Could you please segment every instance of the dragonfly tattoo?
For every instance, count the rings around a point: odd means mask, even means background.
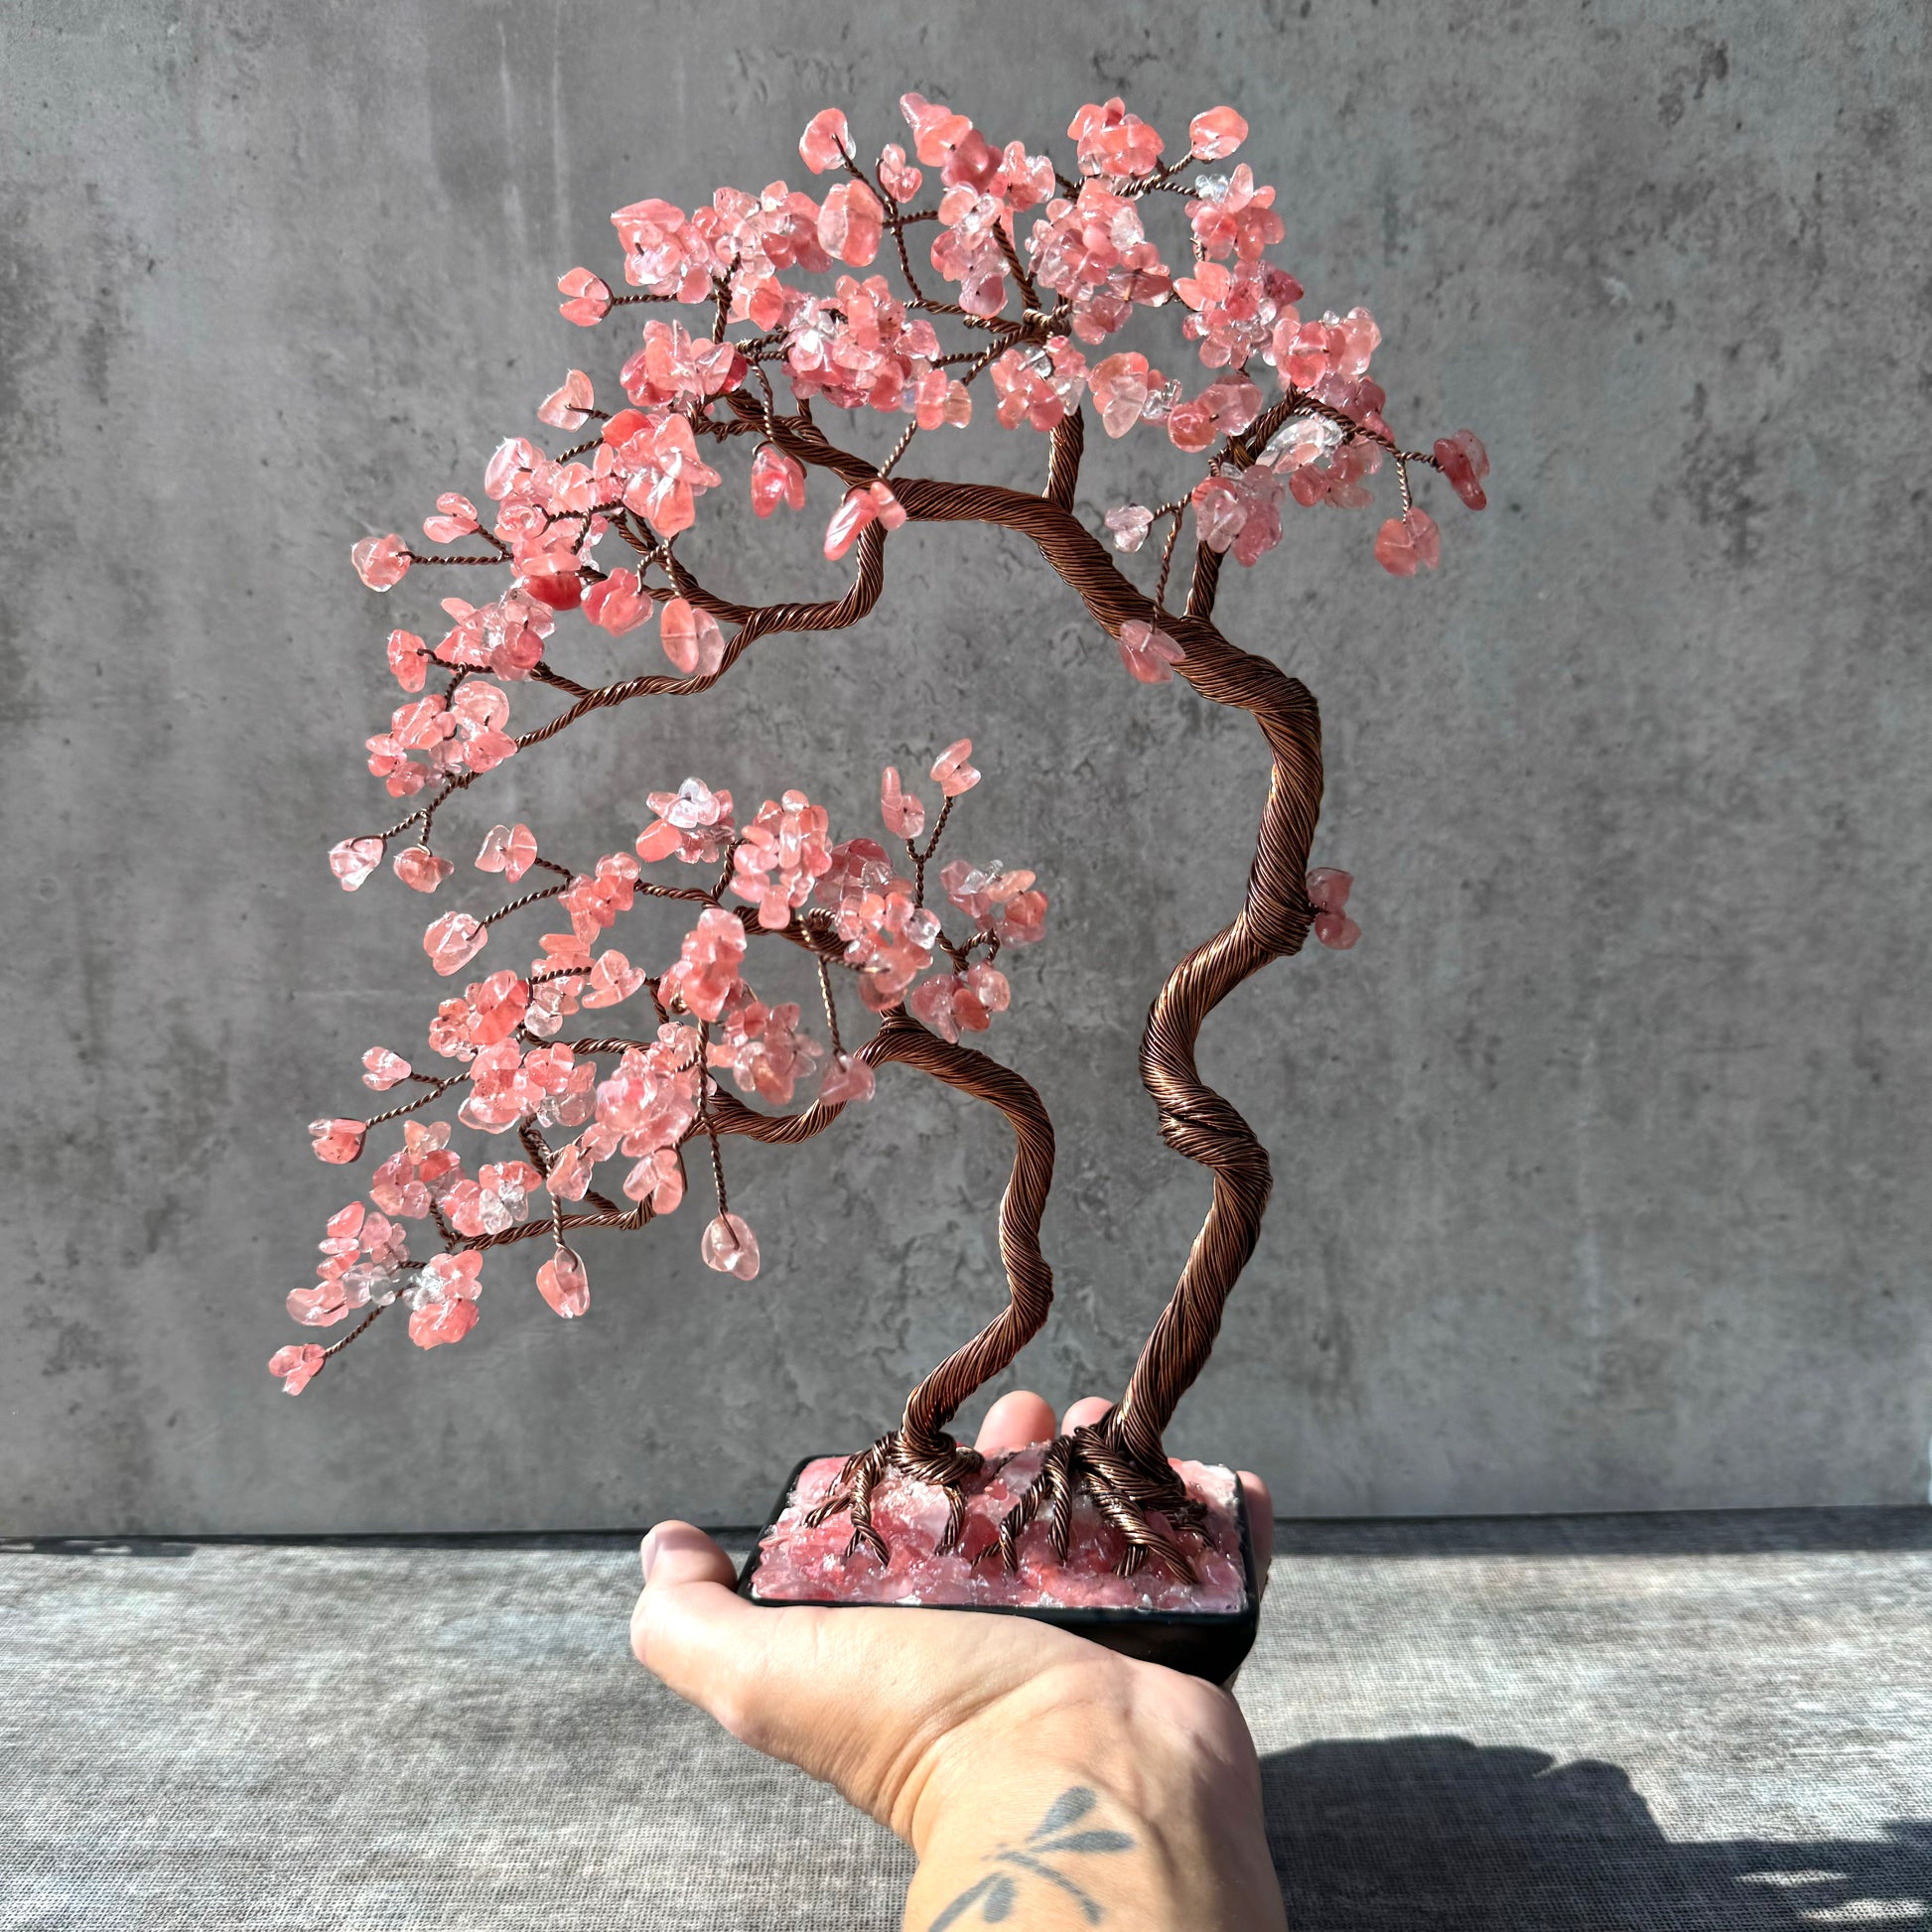
[[[1063,1791],[1019,1848],[1003,1844],[985,1857],[988,1863],[1011,1868],[991,1870],[951,1901],[932,1923],[928,1932],[943,1932],[965,1923],[998,1924],[1008,1920],[1029,1878],[1047,1882],[1072,1896],[1080,1904],[1089,1925],[1100,1925],[1106,1913],[1100,1902],[1051,1861],[1072,1856],[1115,1854],[1131,1850],[1136,1842],[1128,1833],[1102,1828],[1075,1829],[1099,1802],[1093,1789],[1078,1785]]]

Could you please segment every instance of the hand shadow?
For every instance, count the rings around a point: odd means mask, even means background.
[[[1301,1932],[1810,1932],[1835,1923],[1926,1924],[1932,1892],[1932,1822],[1889,1821],[1876,1839],[1816,1842],[1761,1840],[1673,1842],[1665,1836],[1620,1766],[1587,1759],[1560,1765],[1544,1751],[1480,1746],[1450,1735],[1372,1740],[1325,1740],[1267,1755],[1262,1761],[1267,1830],[1291,1924]]]

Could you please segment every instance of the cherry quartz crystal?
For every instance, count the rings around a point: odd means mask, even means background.
[[[966,1493],[966,1522],[956,1551],[935,1555],[949,1512],[943,1490],[891,1476],[872,1493],[872,1520],[892,1551],[884,1567],[863,1550],[847,1555],[852,1525],[842,1514],[812,1529],[804,1518],[831,1490],[844,1463],[839,1456],[820,1457],[805,1465],[779,1515],[761,1538],[751,1593],[756,1600],[1030,1609],[1045,1607],[1230,1613],[1246,1607],[1247,1585],[1236,1477],[1224,1467],[1181,1460],[1173,1463],[1191,1497],[1205,1507],[1205,1545],[1186,1540],[1197,1578],[1192,1585],[1153,1563],[1129,1579],[1114,1574],[1125,1548],[1123,1537],[1082,1498],[1073,1508],[1071,1543],[1063,1566],[1054,1556],[1045,1527],[1037,1522],[1020,1537],[1018,1569],[1006,1571],[997,1549],[999,1520],[1019,1502],[1038,1473],[1046,1446],[1038,1445],[987,1458],[986,1468]]]

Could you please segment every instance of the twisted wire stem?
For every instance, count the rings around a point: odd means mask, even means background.
[[[1052,1296],[1052,1275],[1038,1244],[1039,1225],[1052,1178],[1054,1140],[1051,1123],[1035,1088],[1013,1069],[973,1049],[946,1041],[896,1011],[858,1056],[872,1064],[903,1063],[998,1108],[1011,1126],[1016,1144],[1012,1172],[999,1208],[999,1241],[1010,1290],[1008,1305],[971,1339],[947,1357],[910,1393],[899,1427],[847,1460],[831,1490],[806,1518],[814,1526],[845,1510],[853,1527],[848,1552],[863,1547],[885,1564],[890,1550],[871,1520],[871,1498],[876,1485],[888,1471],[939,1487],[948,1497],[948,1521],[937,1548],[942,1555],[956,1547],[965,1521],[964,1483],[983,1466],[979,1452],[959,1445],[944,1432],[964,1399],[1010,1363],[1044,1323]],[[757,1136],[802,1140],[815,1126],[799,1132]],[[795,1121],[810,1121],[811,1109]]]
[[[809,1519],[815,1524],[847,1509],[854,1529],[849,1549],[867,1548],[883,1563],[891,1560],[887,1544],[872,1524],[870,1502],[876,1484],[889,1471],[943,1488],[948,1500],[948,1526],[939,1546],[942,1553],[955,1547],[966,1517],[963,1484],[983,1466],[977,1451],[959,1445],[944,1431],[967,1397],[1010,1364],[1044,1323],[1052,1299],[1053,1275],[1039,1246],[1039,1228],[1053,1173],[1055,1134],[1037,1091],[1014,1069],[974,1049],[944,1040],[896,1008],[854,1057],[873,1067],[905,1064],[1000,1110],[1016,1139],[1013,1166],[999,1209],[999,1243],[1010,1291],[1006,1308],[919,1383],[908,1397],[899,1428],[848,1459],[830,1493]],[[826,1130],[842,1115],[845,1103],[817,1101],[793,1115],[764,1115],[721,1089],[707,1099],[705,1116],[685,1137],[709,1136],[715,1161],[717,1138],[736,1134],[769,1146],[796,1146]],[[561,1216],[557,1234],[573,1229],[642,1224],[651,1211],[646,1201],[633,1211]],[[800,943],[822,960],[843,950],[828,926],[810,918],[792,928]],[[478,1248],[512,1242],[541,1231],[544,1224],[521,1224],[463,1243]],[[620,1038],[570,1041],[579,1051],[621,1050],[631,1042]]]

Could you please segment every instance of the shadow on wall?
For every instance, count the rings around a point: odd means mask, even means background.
[[[1932,1893],[1932,1821],[1888,1822],[1881,1839],[1841,1841],[1670,1841],[1621,1767],[1587,1759],[1563,1765],[1529,1748],[1477,1746],[1457,1736],[1320,1741],[1263,1758],[1264,1797],[1270,1841],[1291,1926],[1307,1932],[1497,1932],[1516,1927],[1555,1932],[1764,1932],[1845,1924],[1927,1924]]]

